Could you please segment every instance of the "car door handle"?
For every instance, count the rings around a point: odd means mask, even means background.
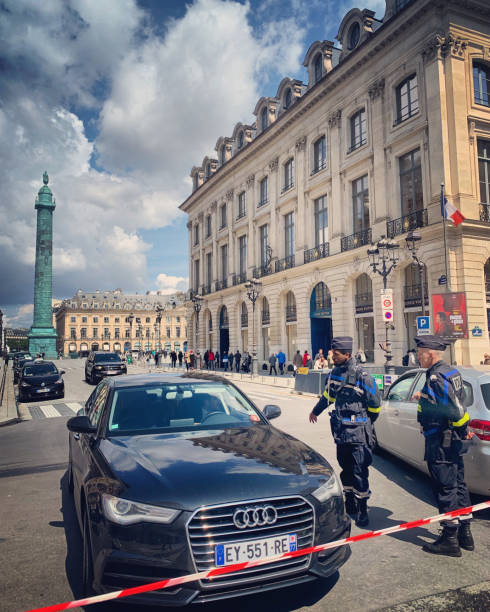
[[[78,433],[74,433],[73,438],[74,436],[74,439],[78,441],[79,439],[80,441],[80,434]]]

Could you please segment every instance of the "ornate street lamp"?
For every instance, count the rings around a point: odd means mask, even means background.
[[[262,283],[255,278],[253,278],[246,282],[245,287],[247,294],[247,298],[251,301],[252,305],[253,312],[252,323],[252,375],[258,375],[258,367],[256,349],[255,324],[255,305],[258,298],[260,294],[262,287]]]
[[[383,279],[383,286],[386,291],[388,277],[399,261],[399,245],[394,241],[386,238],[383,235],[376,245],[372,244],[368,251],[369,262],[373,272],[380,274]],[[389,330],[394,328],[391,322],[385,322],[386,333],[385,352],[385,373],[394,373],[394,369],[391,363],[392,358],[391,343],[389,339]]]
[[[421,304],[422,315],[426,314],[425,313],[425,294],[424,271],[425,266],[418,256],[417,252],[418,250],[418,245],[417,243],[421,241],[421,237],[419,233],[415,231],[410,231],[406,238],[406,248],[410,251],[412,258],[418,267],[420,288]]]
[[[155,334],[156,335],[159,348],[160,351],[161,349],[161,325],[162,315],[164,311],[164,308],[159,304],[158,303],[155,309],[156,313]]]
[[[192,292],[191,295],[191,300],[193,303],[193,308],[195,312],[196,316],[196,345],[195,350],[198,351],[199,333],[199,314],[201,310],[202,306],[202,302],[203,300],[202,296],[196,293]]]

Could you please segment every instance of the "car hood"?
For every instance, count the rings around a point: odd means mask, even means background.
[[[40,386],[43,382],[47,385],[52,384],[60,378],[60,373],[55,374],[38,376],[30,376],[22,378],[22,382],[26,382],[28,384],[32,386]]]
[[[101,440],[99,450],[105,460],[108,478],[112,480],[114,494],[141,501],[191,510],[204,504],[297,494],[309,494],[328,480],[332,473],[331,465],[318,453],[303,443],[267,424],[258,424],[251,427],[174,433],[159,433],[136,436],[121,436]]]

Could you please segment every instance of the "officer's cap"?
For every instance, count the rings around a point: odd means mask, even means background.
[[[446,349],[446,343],[440,338],[436,336],[432,335],[425,335],[427,336],[418,337],[414,338],[418,348],[425,348],[434,350],[443,351]]]
[[[340,336],[332,338],[332,350],[339,350],[347,353],[352,353],[353,342],[353,338],[348,336]]]

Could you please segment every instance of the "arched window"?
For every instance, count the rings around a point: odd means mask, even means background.
[[[241,307],[241,327],[243,328],[248,327],[248,311],[247,306],[245,302],[242,302]]]
[[[295,322],[297,319],[296,306],[296,302],[295,297],[292,291],[289,291],[286,296],[286,322]]]
[[[264,107],[261,112],[261,130],[264,131],[268,126],[268,108]]]
[[[356,280],[356,288],[355,301],[356,313],[361,313],[372,312],[373,310],[372,282],[369,276],[364,273],[359,276]]]
[[[209,162],[206,166],[206,176],[208,179],[211,175],[211,166]]]
[[[292,92],[290,88],[288,88],[285,95],[284,102],[284,108],[287,109],[291,106],[292,102]]]
[[[312,296],[310,307],[310,316],[314,317],[331,316],[331,310],[332,306],[331,299],[331,295],[325,283],[321,282],[315,286]]]
[[[314,83],[316,84],[322,77],[322,56],[320,53],[315,57],[314,64]]]
[[[353,50],[357,45],[359,41],[360,37],[360,26],[358,22],[356,22],[350,27],[348,37],[348,48],[349,50]]]
[[[222,306],[221,311],[220,309],[219,321],[220,329],[228,329],[229,327],[229,322],[227,310],[226,306]]]
[[[208,330],[210,333],[213,329],[212,317],[211,313],[209,313],[208,324]]]
[[[270,316],[269,303],[266,297],[264,297],[262,301],[262,308],[261,317],[262,325],[269,325],[270,323]]]
[[[244,143],[244,133],[243,131],[239,133],[238,140],[238,148],[239,150],[243,147]]]

